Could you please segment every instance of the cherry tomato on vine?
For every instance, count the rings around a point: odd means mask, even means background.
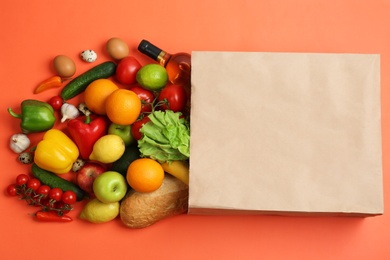
[[[49,198],[56,201],[60,201],[62,197],[63,193],[63,191],[59,188],[52,188],[49,193]]]
[[[136,85],[132,87],[131,86],[130,90],[136,93],[142,102],[141,113],[147,112],[151,112],[152,110],[152,104],[155,98],[155,97],[152,91],[147,90],[138,85]]]
[[[75,192],[68,190],[63,193],[62,198],[61,200],[66,204],[74,204],[76,201],[76,196]]]
[[[11,196],[14,196],[18,195],[17,192],[17,188],[16,184],[10,184],[9,186],[8,184],[7,190],[7,194]]]
[[[25,174],[19,174],[16,178],[16,185],[20,185],[19,186],[27,183],[29,179],[29,176]]]
[[[68,207],[69,208],[69,206],[67,206],[67,204],[62,201],[57,201],[56,203],[55,201],[54,208],[57,209],[57,210],[53,210],[53,211],[57,212],[58,209],[59,210],[60,210],[65,214],[69,213],[71,211],[67,209],[64,208]]]
[[[140,140],[142,137],[142,133],[140,131],[141,127],[142,129],[143,124],[145,124],[150,121],[149,117],[145,116],[145,117],[139,120],[138,120],[132,124],[131,128],[131,132],[133,136],[136,140]]]
[[[26,184],[27,188],[28,188],[34,191],[36,191],[41,185],[40,181],[38,179],[34,178],[33,178],[29,180],[28,179],[27,186]]]
[[[60,110],[63,103],[63,101],[61,97],[59,96],[53,96],[53,97],[49,99],[48,104],[50,104],[53,108],[56,111]]]
[[[166,100],[168,104],[162,104],[160,108],[164,111],[168,109],[174,111],[174,112],[178,112],[183,110],[186,104],[187,100],[187,96],[185,90],[182,86],[173,84],[174,85],[169,85],[163,88],[160,93],[158,99],[158,101],[162,101]]]
[[[45,185],[41,185],[37,190],[36,193],[39,194],[44,195],[48,195],[51,189],[49,186]]]
[[[49,197],[44,197],[46,198],[42,198],[40,201],[40,202],[44,207],[51,208],[53,207],[52,203],[54,204]]]

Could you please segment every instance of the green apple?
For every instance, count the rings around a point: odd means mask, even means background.
[[[97,199],[104,203],[108,203],[117,202],[121,200],[125,196],[127,192],[127,182],[123,175],[118,172],[112,171],[107,171],[97,176],[93,184],[93,191]]]
[[[121,125],[113,123],[111,123],[108,129],[108,134],[114,134],[120,136],[123,140],[125,144],[125,146],[127,146],[134,142],[135,140],[131,133],[131,125]]]

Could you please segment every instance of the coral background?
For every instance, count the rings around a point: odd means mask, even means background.
[[[147,1],[113,0],[56,1],[48,0],[25,1],[21,0],[2,0],[0,4],[0,26],[2,37],[0,44],[0,83],[2,94],[0,98],[1,129],[0,134],[0,158],[2,167],[0,175],[0,231],[1,235],[0,252],[1,259],[53,259],[191,259],[351,259],[390,259],[390,217],[387,210],[390,206],[389,158],[390,152],[390,29],[390,0],[235,0],[200,0],[196,1],[184,0]],[[98,62],[109,59],[103,48],[106,41],[113,36],[123,38],[131,48],[131,53],[144,64],[151,61],[137,52],[136,48],[141,39],[146,39],[170,52],[202,50],[283,52],[368,53],[379,53],[381,57],[382,117],[383,135],[383,166],[385,215],[367,218],[329,217],[234,216],[197,216],[181,215],[167,219],[145,229],[135,230],[125,228],[119,220],[99,225],[90,224],[77,219],[81,204],[70,215],[76,219],[71,224],[54,223],[35,223],[29,215],[35,211],[22,201],[7,197],[5,187],[12,182],[17,174],[29,172],[29,166],[20,165],[8,147],[9,137],[19,131],[19,121],[8,115],[7,108],[12,107],[16,110],[22,100],[29,98],[45,100],[58,93],[58,89],[35,95],[31,92],[39,82],[53,74],[50,64],[53,57],[59,54],[68,55],[77,62],[78,73],[86,70],[89,65],[80,60],[79,53],[86,49],[94,49],[98,54]],[[32,136],[33,141],[39,140],[40,134]]]

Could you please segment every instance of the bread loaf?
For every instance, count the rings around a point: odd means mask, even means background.
[[[176,178],[166,174],[163,182],[160,188],[155,191],[147,193],[141,193],[133,190],[129,191],[125,198],[121,203],[120,210],[120,218],[125,225],[130,228],[143,228],[151,225],[162,219],[187,212],[188,208],[188,186]]]

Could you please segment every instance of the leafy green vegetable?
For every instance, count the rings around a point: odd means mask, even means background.
[[[189,158],[189,151],[190,136],[189,123],[184,118],[180,118],[181,113],[176,113],[170,110],[164,111],[155,111],[148,116],[151,122],[145,123],[139,131],[144,135],[138,143],[142,157],[148,157],[163,162],[170,162],[174,160],[185,160]]]

